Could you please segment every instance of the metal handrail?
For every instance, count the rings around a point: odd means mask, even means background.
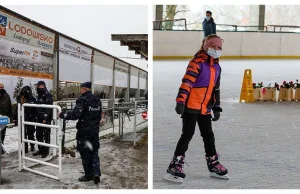
[[[275,32],[277,27],[280,28],[280,33],[283,27],[288,28],[300,28],[300,26],[286,25],[269,25],[267,26],[273,27],[274,32]]]
[[[159,20],[153,21],[153,29],[155,30],[157,29],[156,27],[156,23],[160,22],[159,23],[159,27],[158,29],[162,29],[162,24],[163,22],[167,22],[174,21],[172,22],[180,21],[184,21],[184,26],[186,31],[187,30],[187,26],[186,19],[182,18],[178,19],[173,19]]]

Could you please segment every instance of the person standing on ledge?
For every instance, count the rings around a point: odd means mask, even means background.
[[[213,18],[212,17],[212,12],[210,11],[206,11],[206,17],[202,23],[203,30],[204,32],[204,36],[205,38],[210,35],[212,34],[216,34],[216,25]]]

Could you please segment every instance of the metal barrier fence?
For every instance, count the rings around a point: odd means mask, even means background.
[[[140,101],[136,101],[132,103],[124,103],[123,102],[121,106],[115,108],[118,113],[119,121],[119,126],[118,124],[119,131],[119,135],[121,140],[124,140],[124,129],[125,127],[125,132],[130,134],[133,135],[129,137],[130,141],[132,140],[134,144],[134,146],[136,145],[137,133],[138,133],[147,127],[147,125],[142,125],[146,123],[147,123],[148,119],[146,117],[145,120],[142,116],[143,112],[147,114],[148,110],[147,109],[148,105],[148,101],[146,100],[142,100]],[[128,120],[128,122],[125,121]],[[133,116],[133,121],[132,119]]]
[[[60,180],[61,176],[62,168],[62,152],[61,139],[62,133],[61,135],[62,128],[61,123],[61,119],[57,119],[57,112],[61,112],[61,107],[54,105],[48,105],[30,104],[24,103],[22,106],[18,103],[18,127],[19,125],[18,135],[19,139],[18,144],[19,169],[19,171],[23,170],[23,169],[37,174],[57,180]],[[56,149],[58,149],[58,165],[24,156],[25,155],[25,143],[30,143],[35,144],[46,147],[53,148],[53,156],[56,156]],[[53,125],[49,124],[45,124],[25,121],[25,107],[46,108],[53,109],[53,119],[54,123]],[[42,127],[49,128],[53,129],[53,136],[51,139],[52,143],[44,143],[30,140],[25,138],[25,125],[29,125],[38,127]],[[53,167],[58,169],[58,176],[55,176],[35,170],[25,166],[25,162],[26,160],[44,165]],[[42,129],[36,128],[37,131]],[[58,130],[58,136],[56,135]],[[57,140],[58,137],[58,142]]]
[[[99,122],[100,127],[100,131],[104,131],[112,128],[114,135],[114,113],[115,103],[114,99],[101,99],[102,105],[102,118],[100,124]],[[65,153],[65,149],[64,148],[65,144],[70,143],[76,140],[76,133],[77,131],[75,127],[75,123],[72,125],[67,126],[67,121],[63,119],[63,134],[62,141],[63,153]],[[73,110],[76,104],[76,100],[72,100],[68,101],[59,101],[53,103],[63,108],[62,109],[62,110],[69,111]],[[75,121],[70,121],[73,122]]]
[[[300,26],[286,25],[272,25],[262,26],[256,25],[258,26],[252,25],[242,25],[222,24],[216,24],[216,31],[235,32],[248,32],[246,31],[253,32],[255,31],[260,32],[283,32],[300,33]],[[201,24],[202,22],[191,23],[187,24],[186,19],[182,18],[181,19],[165,20],[161,20],[153,21],[153,30],[170,30],[174,31],[179,30],[179,31],[186,30],[192,30],[187,27],[198,23]],[[194,30],[202,30],[202,26],[201,28],[191,29]],[[169,26],[170,27],[165,27],[165,26]]]
[[[133,134],[132,140],[136,145],[136,136],[140,129],[144,129],[146,125],[142,125],[148,121],[142,118],[142,114],[147,110],[148,102],[147,100],[144,100],[132,102],[119,102],[112,99],[101,99],[102,105],[103,106],[102,117],[100,124],[100,132],[107,130],[112,130],[113,135],[115,135],[115,127],[119,128],[118,134],[122,140],[124,133],[124,125],[126,129],[125,133],[129,132]],[[75,123],[72,125],[67,126],[65,119],[63,122],[63,133],[62,142],[63,154],[65,145],[66,144],[70,143],[76,140],[75,135],[77,131],[75,127]],[[73,101],[59,101],[54,103],[60,106],[67,111],[71,111],[75,107],[76,101],[72,100]]]

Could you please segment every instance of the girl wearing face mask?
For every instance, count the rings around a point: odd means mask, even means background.
[[[218,160],[218,155],[216,151],[214,134],[212,130],[212,125],[211,121],[215,121],[219,120],[222,109],[220,106],[220,86],[221,68],[219,64],[219,58],[222,52],[222,39],[216,35],[210,35],[203,40],[201,48],[195,55],[193,59],[189,63],[182,81],[176,100],[176,109],[177,114],[181,114],[183,125],[182,130],[182,134],[179,140],[172,160],[167,170],[166,179],[178,182],[182,182],[185,177],[183,169],[185,154],[188,148],[189,143],[193,136],[195,131],[196,123],[198,124],[204,144],[205,152],[205,157],[207,162],[207,166],[211,176],[228,179],[227,170]],[[214,114],[214,117],[211,116],[211,110]]]
[[[31,87],[27,86],[26,86],[22,88],[20,94],[17,98],[17,103],[20,103],[21,105],[25,103],[30,103],[35,104],[36,102],[36,100],[32,93],[32,91]],[[28,107],[26,108],[25,109],[25,121],[32,122],[36,122],[36,112],[35,114],[36,109],[32,107]],[[30,140],[35,141],[34,136],[35,131],[35,127],[30,125],[25,125],[25,138]],[[25,153],[28,153],[28,143],[25,143]],[[34,144],[30,144],[32,153],[35,149]],[[15,119],[15,123],[17,123],[17,119],[18,117],[16,114]],[[18,113],[17,108],[16,106],[16,113]]]

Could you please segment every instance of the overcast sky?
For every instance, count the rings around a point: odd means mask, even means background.
[[[16,6],[2,5],[16,12],[42,24],[85,43],[117,57],[129,57],[140,58],[140,55],[135,55],[135,51],[129,51],[127,46],[120,46],[120,41],[111,41],[111,34],[148,34],[148,5],[87,5],[83,6],[69,5],[70,6],[62,5],[30,5]],[[143,69],[147,69],[147,61],[140,59],[128,59],[122,58],[122,59]]]

